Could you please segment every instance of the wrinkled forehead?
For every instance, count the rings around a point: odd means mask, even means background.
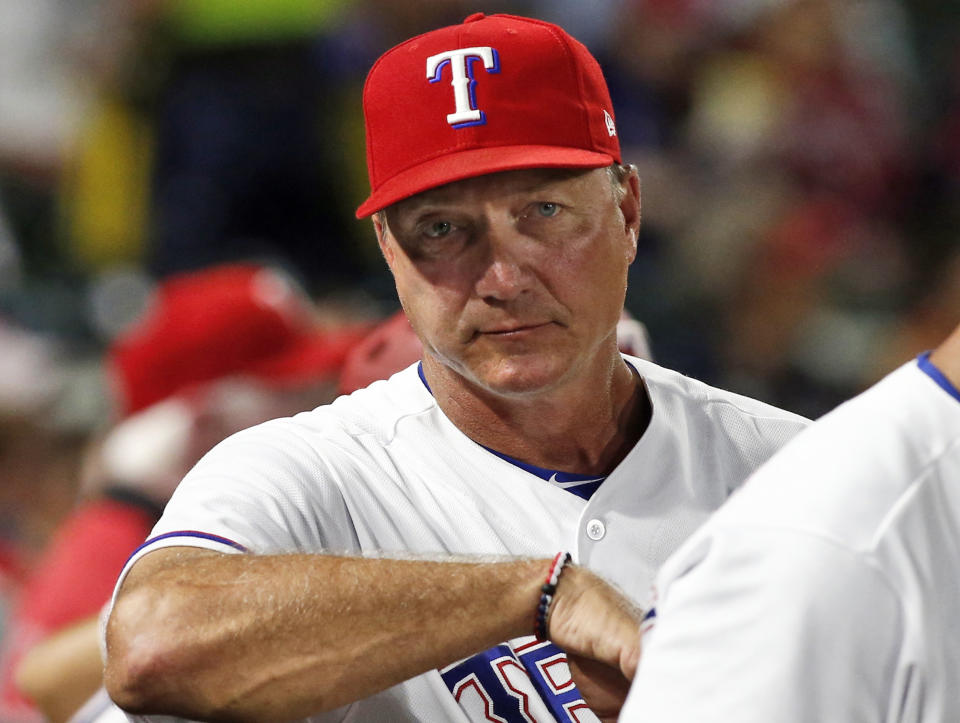
[[[393,204],[386,209],[388,219],[397,215],[406,215],[431,206],[449,206],[500,197],[507,198],[521,194],[560,189],[572,191],[587,187],[595,183],[606,183],[607,169],[538,168],[508,171],[482,175],[442,185],[422,192]]]

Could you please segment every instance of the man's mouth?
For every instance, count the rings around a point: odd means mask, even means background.
[[[489,328],[480,330],[479,334],[483,335],[507,337],[510,336],[517,336],[539,330],[548,327],[552,322],[539,322],[520,324],[513,324]]]

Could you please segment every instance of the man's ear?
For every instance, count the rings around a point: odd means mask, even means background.
[[[626,232],[630,237],[631,242],[630,261],[635,257],[637,248],[641,219],[641,186],[637,167],[631,164],[629,168],[629,173],[624,181],[625,191],[619,205],[623,218]]]
[[[385,216],[382,212],[377,212],[371,217],[380,249],[388,265],[392,271],[395,254],[395,249],[387,238],[389,231],[387,227]]]

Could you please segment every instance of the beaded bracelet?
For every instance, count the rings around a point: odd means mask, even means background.
[[[567,552],[558,552],[551,563],[546,581],[541,588],[541,594],[535,616],[534,627],[535,636],[540,640],[547,640],[547,620],[560,576],[564,568],[571,560],[571,554]]]

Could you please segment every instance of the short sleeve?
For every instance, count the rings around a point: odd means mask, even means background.
[[[360,548],[338,483],[349,462],[338,463],[336,444],[310,439],[293,420],[283,418],[240,432],[217,445],[187,475],[176,490],[149,538],[129,559],[120,578],[144,555],[161,547],[184,546],[199,547],[227,553],[246,552],[269,554],[331,551],[344,552],[354,551]]]

